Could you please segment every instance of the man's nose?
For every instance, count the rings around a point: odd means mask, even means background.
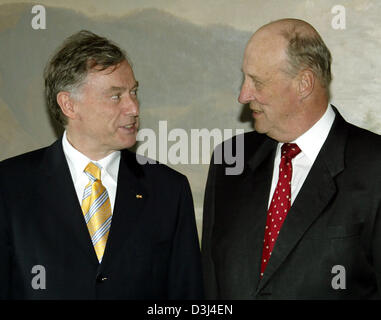
[[[238,98],[238,101],[242,104],[246,104],[253,100],[254,100],[254,93],[252,89],[247,83],[243,83],[242,87],[241,88],[240,94]]]
[[[137,99],[138,98],[130,97],[125,101],[125,102],[123,106],[124,112],[125,113],[129,115],[139,116],[139,103]]]

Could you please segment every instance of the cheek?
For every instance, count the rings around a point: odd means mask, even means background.
[[[99,108],[93,112],[93,116],[96,121],[104,126],[111,126],[115,123],[118,118],[118,112],[116,112],[116,109],[108,106],[104,106],[101,108]]]
[[[112,132],[116,130],[114,128],[116,121],[111,117],[110,113],[106,112],[103,110],[92,110],[92,112],[88,112],[88,114],[83,116],[87,118],[83,121],[89,131],[91,131],[94,136],[98,136],[99,137],[108,135]]]
[[[265,106],[271,106],[275,105],[280,96],[279,90],[272,86],[266,86],[260,90],[256,90],[256,101],[261,104]]]
[[[275,101],[273,96],[267,92],[257,92],[256,97],[256,98],[254,101],[254,106],[255,104],[259,105],[260,109],[262,109],[265,113],[266,114],[270,114],[274,111],[275,107]]]
[[[269,105],[269,102],[266,96],[257,92],[253,98],[249,101],[250,105],[256,106],[263,110],[264,109]]]

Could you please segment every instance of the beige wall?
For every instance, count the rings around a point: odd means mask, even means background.
[[[82,0],[64,1],[0,1],[0,160],[52,143],[57,135],[49,119],[43,102],[42,70],[52,52],[65,37],[81,29],[88,29],[111,38],[126,49],[133,63],[136,76],[141,85],[140,93],[142,128],[151,128],[158,132],[158,120],[168,120],[168,129],[183,128],[189,133],[191,129],[202,129],[224,128],[251,130],[251,125],[237,99],[242,78],[240,70],[244,47],[252,32],[265,23],[279,18],[290,17],[304,19],[316,27],[331,50],[333,57],[333,68],[332,101],[348,121],[381,134],[381,116],[380,112],[381,92],[381,57],[381,0],[348,0],[339,2],[328,0],[266,0],[142,0],[86,1]],[[168,164],[174,168],[187,175],[191,183],[199,226],[201,228],[203,195],[208,165],[204,164],[192,165],[188,164],[176,165]],[[34,30],[30,24],[34,15],[30,12],[34,4],[43,4],[46,9],[46,30]],[[331,11],[334,5],[345,5],[346,29],[336,29],[331,25],[335,15]]]

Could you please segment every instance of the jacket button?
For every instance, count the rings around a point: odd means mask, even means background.
[[[104,275],[101,274],[97,276],[96,280],[98,283],[102,283],[106,281],[107,279],[108,281],[108,277]]]

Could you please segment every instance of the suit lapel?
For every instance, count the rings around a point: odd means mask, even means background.
[[[119,168],[117,188],[115,203],[110,231],[105,250],[101,266],[100,265],[101,271],[105,270],[112,260],[112,255],[120,253],[123,246],[134,228],[136,228],[137,223],[141,216],[142,210],[149,196],[146,190],[139,180],[144,174],[140,165],[137,163],[135,155],[127,150],[122,150]]]
[[[260,270],[260,264],[262,252],[262,247],[266,217],[268,199],[272,180],[268,178],[272,176],[275,153],[277,143],[267,138],[260,146],[253,157],[247,161],[248,170],[244,172],[243,182],[241,179],[237,185],[240,195],[239,201],[240,205],[237,214],[242,216],[238,221],[244,221],[244,225],[241,225],[239,233],[245,238],[241,245],[247,247],[242,249],[243,254],[249,253],[246,258],[241,258],[248,261],[242,265],[249,265],[249,268],[242,268],[241,273],[248,273],[247,275],[241,274],[241,278],[248,279],[245,284],[240,284],[247,287],[245,296],[252,296],[254,293],[253,288],[256,288],[259,280]]]
[[[329,134],[302,187],[289,212],[280,232],[270,259],[265,271],[264,275],[257,288],[257,292],[262,289],[291,252],[311,225],[319,216],[324,210],[336,193],[336,185],[334,180],[335,176],[344,169],[344,156],[345,142],[347,135],[347,130],[345,122],[335,108],[336,118]]]
[[[57,217],[57,220],[64,230],[68,230],[68,236],[76,238],[76,242],[85,255],[95,264],[99,264],[82,212],[75,190],[68,165],[66,161],[62,146],[61,138],[48,148],[41,164],[41,169],[43,173],[41,187],[37,191],[40,195],[46,209],[50,211],[54,208],[53,214]],[[111,227],[102,262],[100,266],[101,271],[110,260],[113,252],[119,252],[128,236],[130,230],[134,228],[148,196],[146,189],[139,183],[139,179],[143,174],[141,167],[137,162],[134,154],[124,149],[121,154],[115,203]]]
[[[62,226],[62,230],[66,230],[68,232],[67,236],[75,238],[78,246],[93,263],[98,264],[98,262],[81,209],[75,190],[68,165],[66,161],[62,146],[62,139],[58,140],[46,150],[45,156],[41,164],[41,169],[44,173],[41,177],[42,181],[41,186],[38,191],[43,200],[42,202],[46,209],[56,216],[57,222]]]

